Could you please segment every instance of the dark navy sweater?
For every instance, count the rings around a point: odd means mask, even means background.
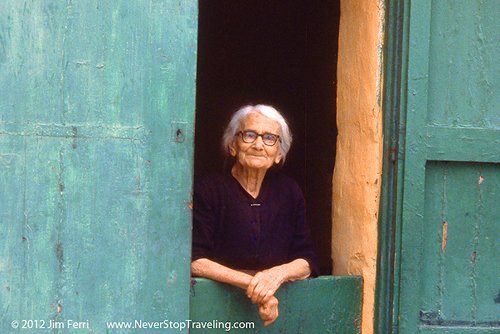
[[[195,185],[193,197],[193,233],[192,260],[207,258],[234,269],[253,270],[262,270],[300,258],[304,259],[309,263],[313,277],[319,273],[308,227],[305,220],[305,204],[303,195],[298,185],[291,178],[274,171],[268,171],[265,177],[258,197],[254,199],[229,172],[222,174],[210,175]]]

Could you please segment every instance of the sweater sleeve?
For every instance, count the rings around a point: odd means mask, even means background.
[[[192,261],[202,258],[211,258],[214,247],[214,235],[216,220],[216,215],[214,209],[214,194],[210,195],[212,193],[211,188],[207,182],[202,182],[195,185],[193,193],[193,218],[192,241]]]
[[[292,261],[301,258],[308,262],[311,270],[311,277],[315,277],[319,275],[319,270],[310,233],[310,229],[306,222],[305,209],[305,201],[302,193],[297,186],[296,194],[294,218],[295,216],[295,228],[290,250],[289,253],[289,260]]]

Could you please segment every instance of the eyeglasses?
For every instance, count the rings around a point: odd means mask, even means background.
[[[279,135],[268,133],[259,134],[254,131],[248,130],[244,131],[240,131],[235,135],[241,135],[242,140],[246,143],[252,143],[256,141],[259,136],[261,137],[264,144],[268,146],[274,146],[278,140],[279,139]]]

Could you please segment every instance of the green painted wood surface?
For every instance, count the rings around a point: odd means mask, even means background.
[[[185,320],[189,315],[190,201],[192,171],[195,67],[196,63],[197,1],[146,0],[134,1],[27,1],[5,0],[0,2],[0,333],[107,333],[106,321],[142,321]],[[83,329],[68,329],[69,320],[87,323]],[[37,320],[25,329],[12,327],[13,320],[23,326],[23,320]],[[47,329],[51,321],[57,321],[58,329]],[[115,330],[109,332],[118,333],[131,331]]]
[[[374,333],[384,334],[393,332],[393,323],[397,323],[397,305],[394,297],[398,292],[397,283],[394,279],[397,275],[397,266],[399,253],[395,247],[398,235],[395,233],[397,228],[396,219],[401,208],[400,201],[401,192],[397,191],[401,187],[402,171],[399,167],[401,157],[398,153],[404,145],[404,141],[401,137],[401,128],[404,128],[404,119],[399,118],[402,99],[401,92],[401,84],[403,80],[402,56],[403,29],[405,18],[404,11],[405,1],[386,1],[384,22],[383,75],[384,79],[382,92],[383,114],[383,158],[381,191],[379,211],[377,271],[375,295],[375,316]]]
[[[495,0],[483,1],[426,0],[405,2],[406,23],[403,54],[408,54],[405,70],[403,123],[404,167],[402,197],[403,203],[398,232],[400,252],[397,257],[400,282],[396,282],[399,299],[394,303],[398,308],[398,333],[500,333],[500,266],[499,261],[500,209],[500,95],[495,88],[500,86],[500,32],[496,18],[500,12],[500,2]]]
[[[430,162],[427,166],[425,190],[426,188],[423,228],[428,236],[422,243],[423,249],[422,268],[426,278],[422,283],[422,317],[429,325],[445,320],[441,317],[446,316],[446,321],[459,323],[473,318],[477,325],[496,323],[500,325],[499,305],[494,303],[499,292],[500,264],[495,260],[499,258],[500,218],[498,210],[500,191],[500,176],[499,167],[494,164],[445,162]]]
[[[279,309],[280,314],[276,322],[264,328],[258,314],[258,307],[252,304],[241,289],[206,279],[196,278],[192,280],[191,295],[191,321],[201,323],[191,328],[191,333],[226,333],[229,326],[247,326],[241,323],[250,322],[253,328],[238,329],[234,328],[230,330],[239,333],[328,333],[343,334],[360,333],[361,317],[362,279],[356,276],[343,277],[327,276],[323,276],[316,278],[287,284],[279,289],[276,297],[280,300]],[[200,328],[204,324],[213,324],[213,329],[208,330]]]

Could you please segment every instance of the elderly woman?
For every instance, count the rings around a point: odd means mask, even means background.
[[[234,163],[229,172],[207,178],[194,187],[192,272],[194,276],[204,277],[243,288],[253,303],[259,304],[259,313],[266,326],[275,321],[278,316],[278,301],[275,294],[281,285],[288,281],[301,280],[318,273],[308,229],[305,222],[305,207],[302,192],[294,181],[278,172],[275,167],[283,164],[292,142],[291,133],[283,116],[273,107],[264,105],[244,106],[234,114],[223,135],[223,147],[227,154],[233,158]]]

